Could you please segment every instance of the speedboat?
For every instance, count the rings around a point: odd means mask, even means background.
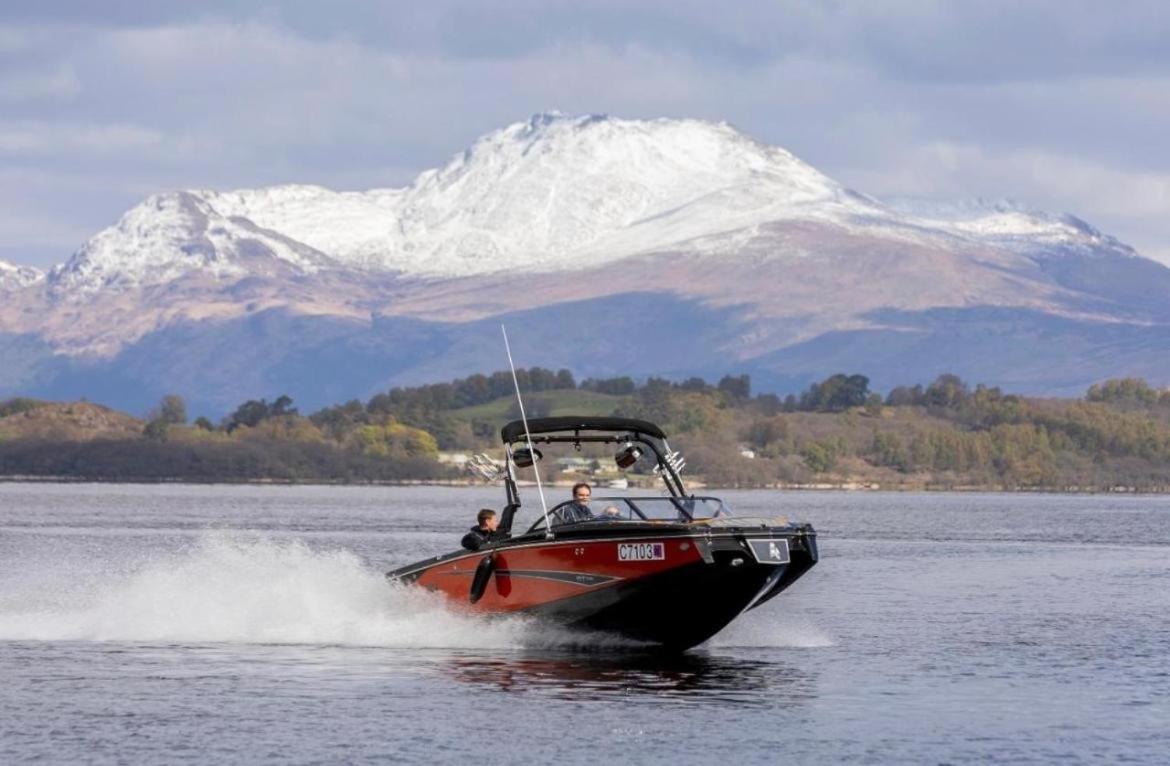
[[[524,614],[573,628],[608,633],[673,650],[685,650],[708,640],[746,610],[758,608],[788,588],[818,561],[816,534],[811,526],[776,518],[734,516],[726,503],[716,497],[687,494],[680,475],[686,461],[668,446],[665,432],[648,421],[613,417],[564,416],[513,421],[501,429],[505,459],[493,478],[502,479],[507,499],[494,537],[479,551],[462,550],[420,561],[387,574],[388,579],[438,592],[462,608],[482,614]],[[584,445],[616,447],[615,462],[619,468],[658,473],[666,488],[660,495],[594,497],[584,513],[567,501],[549,509],[542,504],[540,515],[524,532],[512,532],[522,506],[518,486],[519,469],[538,468],[543,446],[566,445],[580,451]]]

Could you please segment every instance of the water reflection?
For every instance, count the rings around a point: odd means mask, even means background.
[[[567,700],[624,700],[647,698],[680,704],[716,701],[748,706],[770,706],[797,704],[815,697],[815,678],[805,670],[784,662],[742,659],[702,653],[667,655],[642,653],[584,654],[541,651],[511,657],[487,656],[453,658],[442,666],[444,674],[458,681],[509,693],[540,694]]]

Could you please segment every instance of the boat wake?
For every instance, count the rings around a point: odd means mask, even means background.
[[[0,640],[81,640],[182,643],[225,642],[257,644],[310,644],[394,647],[485,648],[523,646],[533,632],[525,619],[483,620],[455,613],[429,592],[391,586],[381,573],[347,550],[318,550],[301,543],[228,533],[208,533],[183,551],[152,555],[128,573],[98,573],[61,582],[59,573],[48,573],[54,587],[29,587],[0,595]]]
[[[0,640],[95,641],[188,644],[213,643],[314,645],[487,650],[519,648],[618,651],[638,648],[641,644],[614,636],[565,631],[521,617],[483,618],[457,612],[438,596],[418,588],[391,585],[383,574],[349,550],[312,548],[304,543],[241,533],[209,532],[179,551],[146,553],[126,571],[127,560],[46,561],[43,557],[20,583],[7,583],[0,592]],[[753,619],[717,638],[716,646],[740,647],[824,645],[817,636],[795,636]]]
[[[746,613],[710,640],[707,646],[717,649],[810,648],[822,648],[836,645],[834,640],[820,628],[809,622],[790,618],[781,618],[765,606],[760,609]]]

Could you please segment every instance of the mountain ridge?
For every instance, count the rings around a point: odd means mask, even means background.
[[[0,392],[62,391],[85,395],[78,385],[127,386],[142,400],[181,386],[214,386],[216,403],[264,393],[283,369],[308,377],[305,396],[362,395],[392,382],[469,373],[483,365],[462,337],[488,340],[480,325],[539,312],[573,342],[581,363],[615,372],[599,349],[610,349],[634,375],[660,374],[667,360],[649,345],[666,343],[686,359],[668,363],[681,374],[717,374],[746,368],[777,385],[800,385],[846,368],[860,352],[879,381],[903,368],[955,371],[979,381],[979,364],[1032,393],[1044,391],[1046,373],[1058,390],[1083,389],[1111,365],[1139,367],[1152,381],[1170,380],[1170,364],[1143,359],[1142,349],[1159,349],[1170,324],[1170,270],[1071,214],[1043,213],[1009,201],[979,200],[951,203],[875,199],[838,183],[781,148],[764,145],[726,124],[689,120],[636,120],[548,113],[494,131],[406,187],[344,193],[306,184],[228,191],[175,191],[149,197],[47,274],[0,269],[0,351],[16,361],[0,381]],[[1049,366],[1016,378],[993,358],[994,344],[971,343],[973,359],[954,359],[946,334],[1010,333],[1014,321],[1035,357]],[[682,336],[704,339],[689,345],[650,330],[655,317],[638,309],[658,305]],[[1096,358],[1091,365],[1061,359],[1045,346],[1046,332]],[[550,347],[557,335],[541,328],[539,353],[566,367],[573,357]],[[262,353],[236,358],[231,344],[266,344]],[[228,356],[238,366],[226,377],[212,370]],[[197,356],[178,365],[167,343]],[[882,343],[891,350],[887,369],[880,364]],[[856,344],[868,338],[880,345],[875,353]],[[409,332],[435,339],[431,345],[415,343]],[[311,354],[335,360],[318,370]],[[596,312],[620,311],[620,323]],[[367,357],[371,348],[393,363]]]
[[[1044,235],[1047,244],[1100,246],[1103,235],[1077,218],[993,203],[965,216],[936,214],[885,204],[836,183],[782,148],[763,145],[726,124],[687,120],[623,120],[597,115],[576,117],[547,112],[487,134],[442,167],[422,172],[410,186],[343,193],[317,186],[295,185],[228,191],[191,190],[155,195],[129,211],[116,225],[100,232],[64,265],[50,272],[50,280],[86,290],[137,284],[158,284],[194,268],[227,278],[245,275],[239,246],[256,242],[301,273],[335,267],[441,279],[509,271],[550,271],[586,268],[651,250],[717,238],[776,220],[827,220],[847,225],[884,226],[890,236],[912,237],[920,230],[1001,244]]]

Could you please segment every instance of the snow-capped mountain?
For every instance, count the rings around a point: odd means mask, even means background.
[[[85,291],[166,283],[193,270],[220,280],[232,280],[282,264],[300,274],[336,267],[435,279],[513,271],[538,272],[588,269],[637,254],[668,249],[698,252],[736,248],[760,226],[780,221],[813,221],[871,230],[882,224],[890,238],[942,233],[976,242],[1027,249],[1057,245],[1085,249],[1116,248],[1119,244],[1071,216],[1055,216],[1005,203],[886,205],[846,189],[782,149],[761,144],[727,125],[691,120],[624,120],[598,116],[571,117],[551,112],[488,134],[440,169],[424,172],[407,188],[343,193],[315,186],[295,185],[225,192],[192,190],[153,196],[126,214],[116,225],[98,234],[50,277],[55,284]]]
[[[846,188],[782,149],[761,144],[726,124],[687,120],[633,120],[549,113],[489,133],[441,168],[424,172],[406,188],[340,192],[306,184],[233,191],[186,190],[155,195],[139,204],[47,275],[0,264],[0,351],[13,361],[0,376],[0,391],[90,394],[85,386],[135,391],[136,402],[170,390],[198,389],[215,408],[280,388],[317,403],[368,394],[395,381],[412,382],[495,368],[498,323],[509,317],[522,323],[539,349],[525,363],[569,367],[583,374],[713,374],[746,369],[774,388],[799,387],[811,379],[844,370],[868,373],[878,385],[914,382],[946,370],[1025,391],[1075,391],[1109,374],[1138,374],[1170,383],[1170,328],[1170,271],[1074,216],[1032,210],[1012,202],[881,201]]]
[[[329,259],[305,245],[274,231],[265,230],[246,218],[224,214],[198,192],[175,192],[152,196],[125,214],[116,225],[100,232],[66,263],[49,272],[49,280],[58,292],[90,293],[103,289],[120,289],[167,283],[193,271],[222,281],[279,271],[281,266],[300,272],[312,272],[330,263]]]
[[[127,213],[116,225],[99,233],[50,277],[55,284],[85,291],[166,283],[193,270],[223,281],[273,268],[273,259],[302,274],[334,267],[433,278],[462,277],[510,271],[543,272],[592,268],[636,254],[670,249],[705,253],[726,239],[732,250],[760,226],[780,221],[815,221],[871,230],[881,223],[889,236],[912,237],[927,231],[998,245],[1072,245],[1093,248],[1103,244],[1102,235],[1073,217],[1051,215],[1001,203],[949,206],[888,207],[848,190],[784,150],[759,143],[726,124],[687,120],[624,120],[598,116],[572,117],[550,112],[490,133],[440,169],[423,172],[410,187],[345,193],[304,184],[225,192],[191,190],[153,196]]]
[[[0,259],[0,291],[13,290],[29,286],[43,279],[45,274],[41,271],[32,267],[16,265]]]
[[[727,125],[688,120],[638,121],[544,114],[487,135],[440,169],[425,172],[408,188],[345,193],[304,185],[227,192],[185,191],[151,197],[93,239],[53,277],[73,287],[95,288],[164,282],[196,268],[218,278],[240,277],[247,270],[240,255],[259,241],[270,254],[304,272],[321,268],[323,254],[338,266],[427,277],[469,276],[510,270],[543,271],[587,268],[642,252],[781,219],[807,218],[841,220],[877,209],[785,151],[760,144]]]

